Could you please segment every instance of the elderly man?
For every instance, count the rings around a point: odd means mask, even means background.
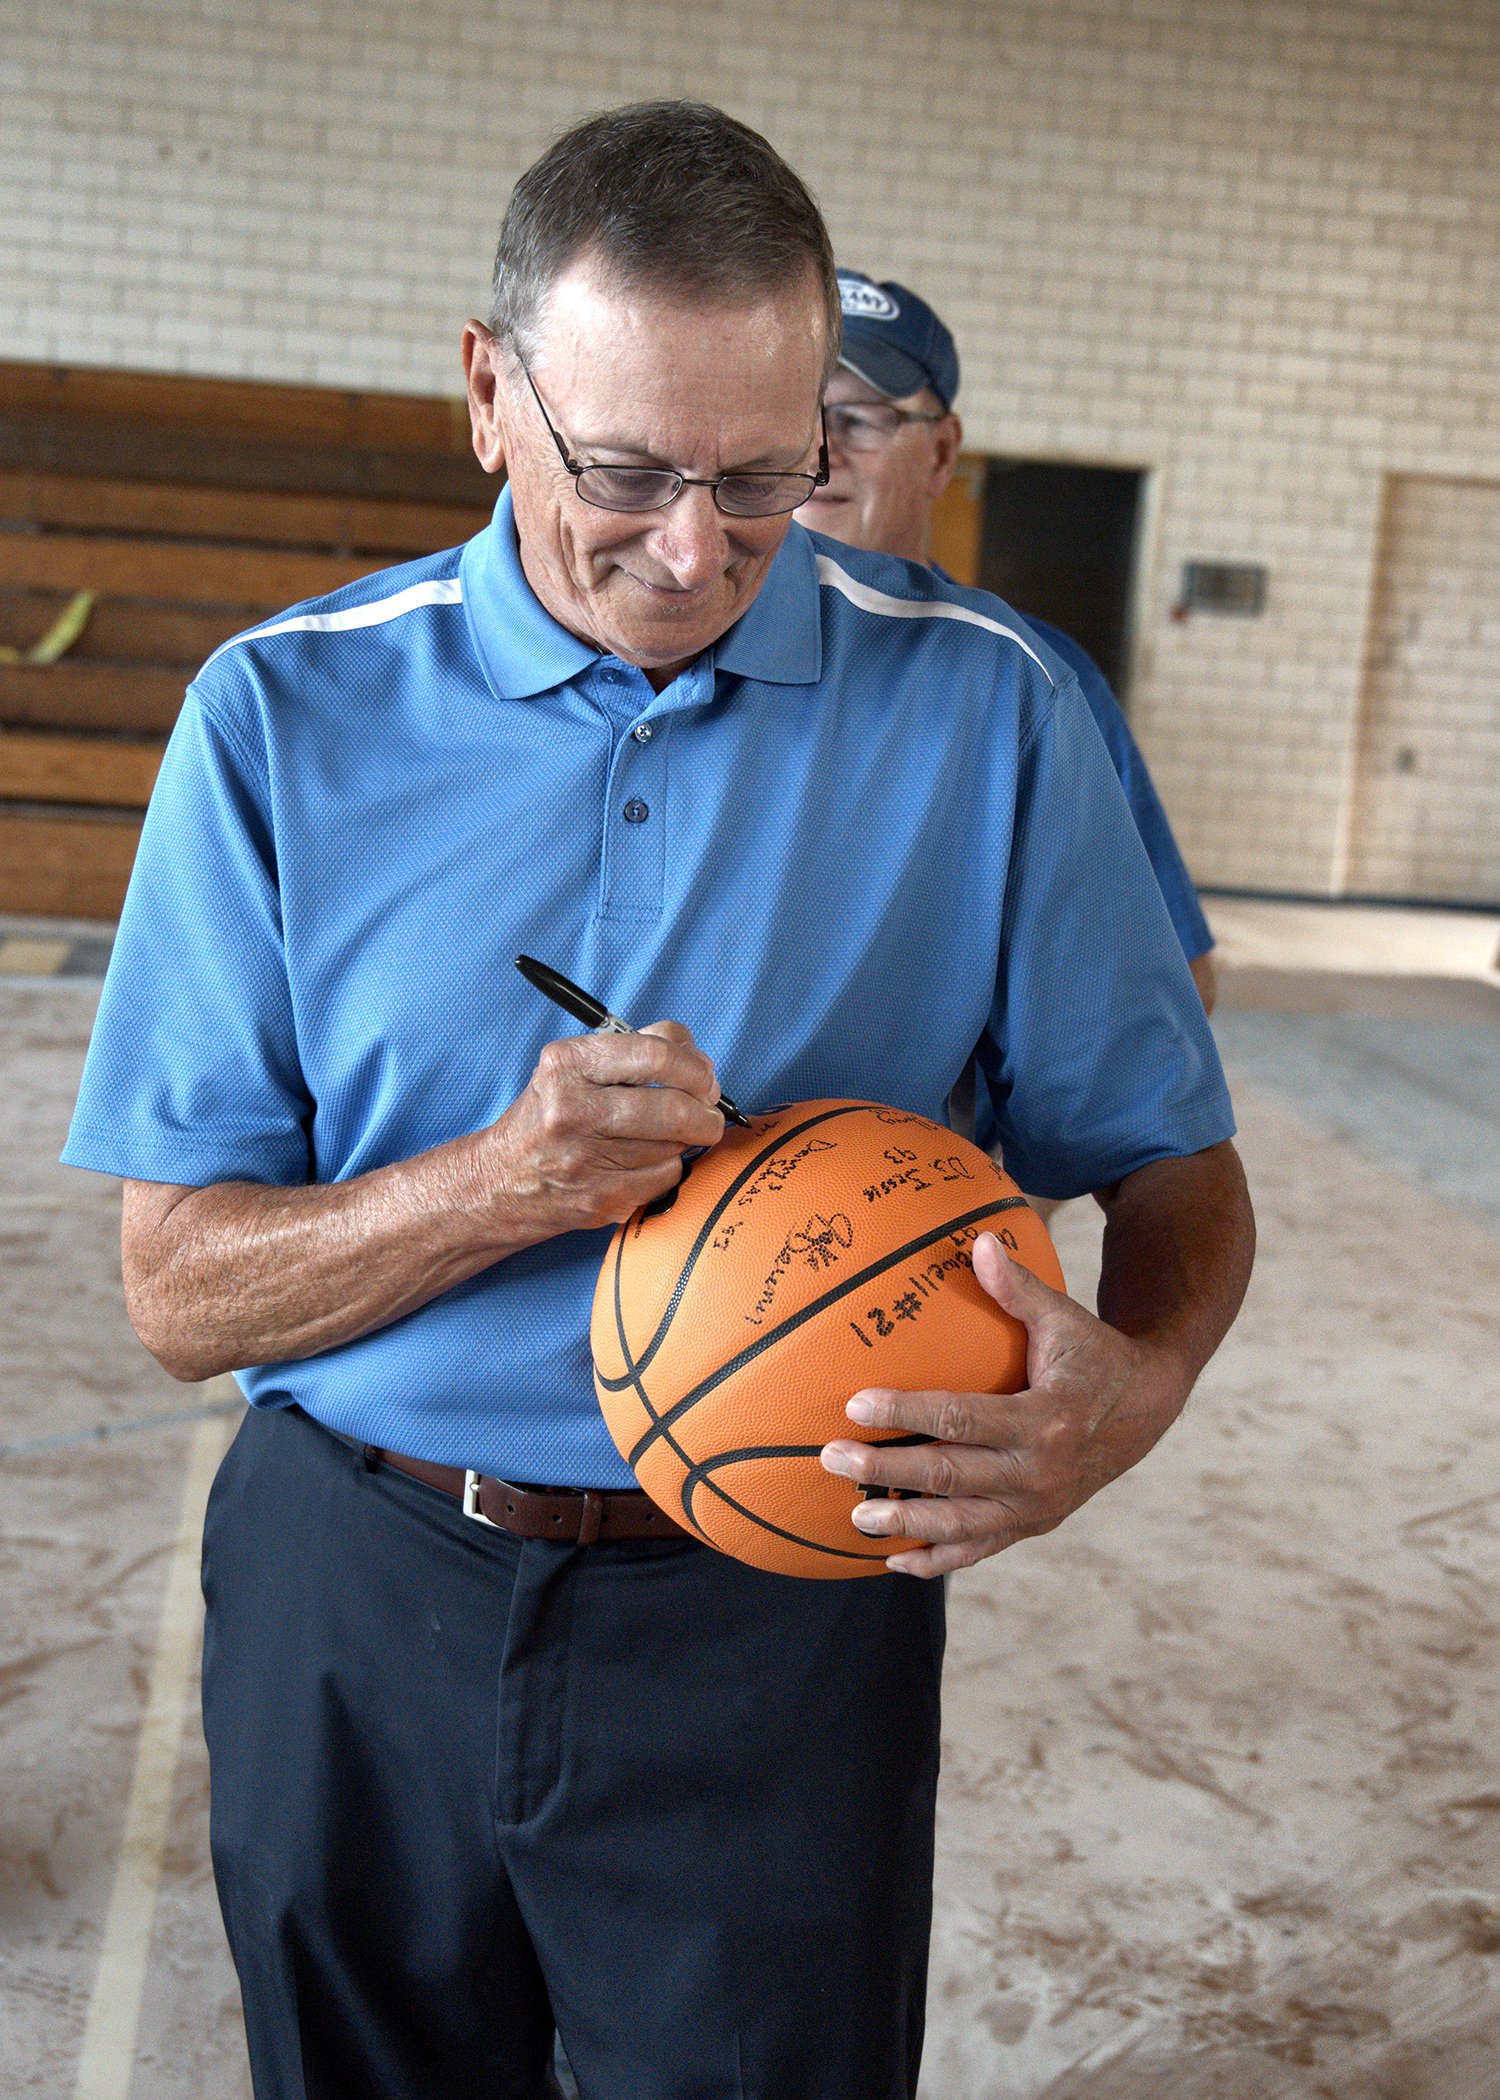
[[[617,110],[567,133],[516,185],[501,234],[492,321],[463,335],[475,448],[509,486],[477,539],[265,623],[215,655],[193,685],[151,808],[66,1157],[125,1177],[126,1297],[145,1344],[183,1379],[235,1368],[253,1404],[215,1486],[205,1537],[205,1721],[212,1763],[214,1857],[260,2096],[542,2096],[555,2025],[588,2100],[910,2100],[921,2049],[944,1588],[938,1581],[803,1582],[756,1573],[662,1526],[613,1450],[591,1394],[587,1314],[607,1226],[676,1184],[684,1151],[719,1139],[718,1070],[744,1107],[824,1093],[874,1097],[936,1115],[977,1043],[1014,1159],[1043,1192],[1105,1191],[1107,1253],[1097,1316],[978,1243],[975,1271],[1031,1331],[1030,1389],[1019,1395],[858,1393],[850,1418],[935,1443],[827,1446],[832,1471],[935,1494],[860,1505],[903,1575],[940,1575],[1051,1527],[1147,1451],[1174,1419],[1243,1294],[1252,1232],[1221,1072],[1157,890],[1072,679],[1018,628],[941,585],[893,598],[884,565],[828,548],[789,520],[826,471],[819,402],[839,349],[839,298],[825,229],[802,183],[754,132],[700,105]],[[675,1016],[649,1035],[564,1037],[510,962],[533,951],[631,1013]]]
[[[802,522],[851,546],[930,565],[932,510],[951,482],[962,444],[963,428],[955,409],[961,366],[953,335],[932,307],[907,288],[893,281],[878,283],[858,271],[839,270],[843,331],[840,363],[824,395],[832,472],[802,511]],[[1090,656],[1071,636],[1031,615],[1026,623],[1073,672],[1105,741],[1206,1009],[1214,1007],[1213,937],[1142,755],[1109,684]]]

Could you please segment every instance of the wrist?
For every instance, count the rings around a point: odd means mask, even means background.
[[[455,1140],[450,1150],[446,1208],[467,1245],[496,1260],[539,1237],[523,1230],[524,1209],[516,1166],[507,1143],[503,1122]]]
[[[1201,1362],[1182,1336],[1169,1330],[1140,1332],[1128,1336],[1137,1353],[1143,1383],[1159,1400],[1163,1408],[1170,1407],[1173,1416],[1185,1405],[1202,1367]]]

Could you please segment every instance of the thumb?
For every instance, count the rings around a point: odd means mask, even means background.
[[[1025,1325],[1029,1332],[1035,1332],[1059,1308],[1071,1302],[1066,1295],[1051,1288],[1014,1259],[992,1231],[981,1234],[975,1244],[973,1258],[974,1272],[982,1287],[1003,1309]]]

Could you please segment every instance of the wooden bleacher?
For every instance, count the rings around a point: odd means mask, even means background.
[[[465,540],[485,522],[496,490],[472,456],[463,403],[431,398],[0,362],[0,649],[23,654],[49,633],[80,591],[95,599],[81,633],[56,663],[0,662],[0,912],[105,919],[117,916],[161,752],[191,675],[220,642],[270,613],[381,567]],[[977,574],[983,461],[966,457],[934,520],[934,554],[963,581]]]
[[[0,650],[24,659],[83,591],[94,600],[79,637],[56,662],[0,661],[0,912],[108,919],[117,915],[161,753],[190,675],[221,641],[274,611],[381,567],[467,539],[486,519],[496,488],[474,462],[458,404],[425,398],[0,362]]]

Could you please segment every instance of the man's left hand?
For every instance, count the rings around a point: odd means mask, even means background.
[[[1074,1300],[1050,1288],[1009,1257],[991,1233],[974,1245],[974,1272],[986,1292],[1028,1330],[1028,1387],[1014,1394],[863,1390],[848,1402],[849,1418],[884,1435],[925,1434],[937,1441],[915,1446],[836,1441],[824,1447],[820,1460],[828,1470],[864,1485],[913,1490],[923,1499],[875,1499],[858,1504],[853,1521],[865,1535],[888,1537],[897,1549],[888,1562],[891,1570],[930,1578],[979,1561],[1022,1539],[1052,1530],[1092,1495],[1144,1456],[1179,1414],[1192,1384],[1192,1370],[1168,1350],[1128,1336],[1103,1322]]]

